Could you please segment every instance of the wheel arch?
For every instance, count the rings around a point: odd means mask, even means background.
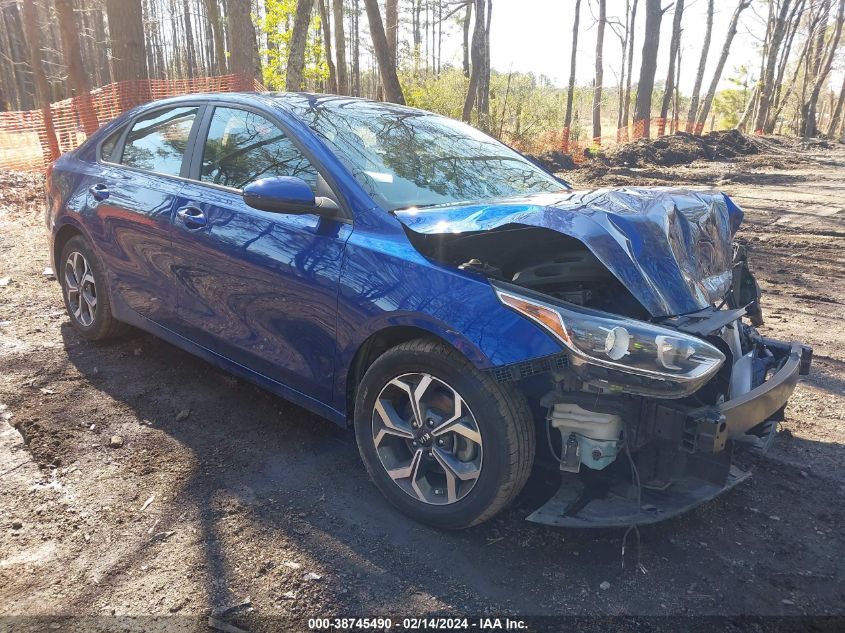
[[[390,349],[405,342],[420,338],[426,338],[438,340],[468,358],[473,364],[477,364],[480,359],[474,359],[452,341],[430,330],[414,325],[392,325],[374,332],[359,345],[350,364],[346,375],[345,398],[347,425],[351,425],[354,412],[354,404],[357,386],[369,367],[383,354]]]
[[[81,228],[75,224],[69,222],[62,225],[55,233],[53,242],[52,257],[53,270],[61,284],[61,279],[59,273],[61,255],[64,248],[68,241],[79,234],[90,243],[90,240]]]

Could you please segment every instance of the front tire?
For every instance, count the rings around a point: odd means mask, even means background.
[[[102,340],[114,337],[124,332],[127,326],[115,319],[112,314],[106,280],[95,253],[89,243],[80,234],[69,239],[63,249],[59,260],[57,274],[60,280],[65,305],[72,324],[78,333],[88,340]]]
[[[437,340],[417,339],[388,350],[369,367],[358,387],[354,414],[356,438],[362,459],[374,483],[389,501],[406,514],[419,521],[437,527],[455,529],[469,527],[487,520],[510,504],[523,487],[531,470],[535,449],[534,424],[524,395],[513,386],[499,384],[477,369],[458,351]]]

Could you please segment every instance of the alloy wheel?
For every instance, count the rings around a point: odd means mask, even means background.
[[[384,386],[375,402],[372,418],[372,435],[377,454],[387,474],[405,493],[422,502],[434,505],[448,505],[460,501],[471,491],[480,476],[483,456],[482,437],[474,415],[458,392],[445,382],[427,373],[408,373],[394,378]]]
[[[78,251],[70,252],[65,264],[64,283],[70,310],[74,317],[82,326],[89,327],[94,323],[97,301],[96,285],[92,269],[84,255]]]

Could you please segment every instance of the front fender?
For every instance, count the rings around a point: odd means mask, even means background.
[[[488,280],[482,276],[433,262],[420,255],[403,234],[385,239],[390,243],[376,244],[380,239],[353,233],[346,246],[338,303],[337,354],[334,391],[336,409],[345,410],[347,378],[358,350],[372,335],[387,328],[409,326],[428,332],[444,340],[463,353],[476,368],[482,369],[511,364],[560,353],[563,348],[554,338],[533,322],[501,304]]]

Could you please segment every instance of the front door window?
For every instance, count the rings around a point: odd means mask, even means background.
[[[317,171],[311,163],[276,125],[264,117],[249,111],[217,106],[214,111],[203,154],[201,180],[207,182],[237,189],[241,189],[254,180],[277,176],[293,176],[303,179],[316,193],[317,181]]]

